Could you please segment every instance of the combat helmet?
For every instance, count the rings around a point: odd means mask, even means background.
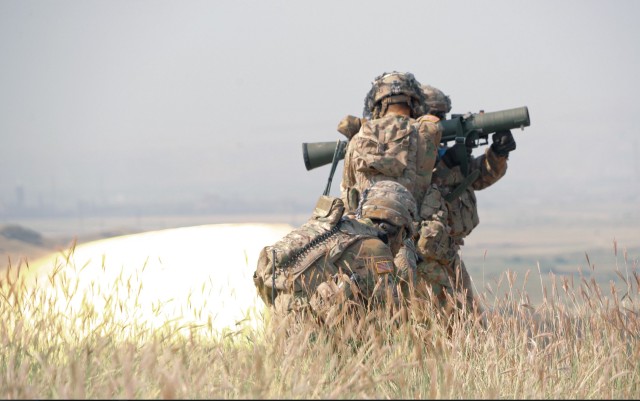
[[[384,220],[398,227],[406,227],[406,234],[413,235],[413,222],[417,216],[417,208],[415,199],[411,193],[401,184],[395,181],[387,180],[381,180],[364,190],[362,195],[360,209],[357,214],[364,218]]]
[[[450,112],[451,108],[451,102],[450,97],[446,95],[439,89],[429,85],[423,84],[421,88],[423,92],[426,97],[426,103],[431,114],[437,115],[441,118],[440,114],[443,116]]]
[[[427,112],[427,107],[425,103],[425,96],[421,88],[420,84],[416,79],[413,74],[394,71],[390,73],[384,73],[373,80],[372,86],[365,98],[363,112],[363,116],[368,119],[375,119],[385,114],[388,105],[394,103],[407,103],[411,109],[411,117],[416,118]]]

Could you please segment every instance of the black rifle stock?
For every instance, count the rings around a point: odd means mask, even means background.
[[[442,132],[441,143],[445,144],[451,141],[458,143],[463,143],[468,147],[474,148],[479,146],[488,144],[488,136],[498,131],[519,128],[523,129],[531,124],[527,106],[493,112],[468,113],[464,115],[458,114],[453,114],[451,119],[439,121]],[[303,143],[303,156],[306,169],[310,170],[331,163],[336,156],[338,161],[344,158],[347,141],[331,141],[328,142]],[[466,173],[466,167],[462,171]]]

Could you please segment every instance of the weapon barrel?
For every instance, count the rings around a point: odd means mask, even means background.
[[[466,133],[473,131],[479,131],[485,136],[491,133],[503,130],[507,130],[526,127],[530,125],[530,119],[528,109],[526,106],[522,107],[492,112],[487,112],[472,114],[466,117],[457,117],[447,120],[443,120],[439,122],[442,132],[441,144],[458,137],[465,136]],[[309,170],[328,164],[332,163],[334,154],[339,142],[341,146],[336,155],[338,161],[345,158],[346,141],[329,141],[328,142],[302,143],[303,156],[306,169]]]
[[[317,167],[332,163],[333,158],[336,148],[338,145],[337,141],[328,141],[330,142],[302,143],[303,151],[303,156],[306,169],[311,170]],[[345,154],[345,146],[342,146],[337,156],[338,160],[344,159]],[[339,141],[344,142],[346,146],[346,141]]]
[[[492,112],[477,113],[465,118],[456,118],[441,121],[440,124],[443,131],[442,138],[456,137],[459,134],[461,129],[465,132],[476,130],[481,132],[485,135],[502,130],[508,130],[518,128],[523,128],[530,125],[530,119],[528,109],[525,105],[522,107]]]

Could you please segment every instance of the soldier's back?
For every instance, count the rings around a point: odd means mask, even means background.
[[[342,187],[343,192],[356,190],[357,196],[343,193],[343,197],[349,211],[353,211],[357,206],[354,201],[364,190],[378,181],[385,180],[392,180],[400,183],[409,190],[420,205],[430,181],[437,153],[436,146],[441,133],[436,123],[423,119],[415,120],[411,118],[394,114],[389,114],[378,119],[363,122],[359,132],[351,138],[346,153]]]

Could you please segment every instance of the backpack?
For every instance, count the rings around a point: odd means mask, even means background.
[[[343,198],[347,203],[349,212],[354,210],[360,195],[368,187],[381,180],[390,180],[398,182],[407,188],[415,198],[418,205],[422,204],[422,199],[429,185],[437,151],[431,139],[439,135],[438,126],[431,120],[421,118],[417,120],[394,115],[388,115],[381,118],[369,121],[364,119],[360,131],[349,140],[341,189]]]
[[[292,281],[303,273],[302,269],[294,269],[298,262],[315,245],[322,242],[337,232],[344,210],[343,202],[338,198],[322,195],[318,201],[310,219],[300,227],[292,231],[273,245],[262,248],[253,277],[259,295],[267,305],[272,305],[278,292],[290,290]]]
[[[268,305],[274,305],[276,297],[282,293],[299,294],[307,288],[302,286],[313,288],[326,278],[308,269],[322,258],[326,258],[323,262],[330,267],[337,260],[348,247],[357,241],[367,237],[377,237],[378,231],[374,228],[368,227],[349,219],[342,219],[344,211],[343,201],[339,198],[321,195],[309,220],[272,245],[262,248],[253,277],[254,284],[261,299]],[[328,271],[335,270],[327,267]]]
[[[371,121],[366,121],[357,135],[352,138],[351,144],[354,148],[353,167],[369,179],[373,176],[380,175],[387,178],[396,179],[404,178],[408,180],[415,178],[416,166],[417,131],[410,119],[392,115]]]

